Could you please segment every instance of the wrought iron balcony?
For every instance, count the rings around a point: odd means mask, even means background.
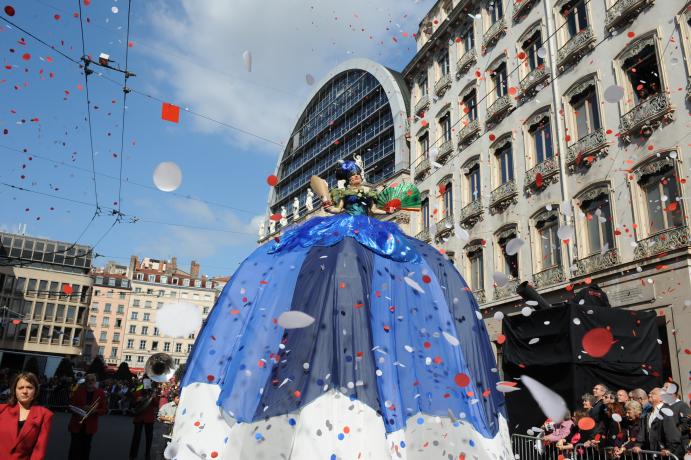
[[[605,157],[608,153],[608,145],[604,128],[601,128],[586,135],[571,145],[567,147],[567,164],[569,167],[569,171],[573,173],[576,169],[582,166],[589,167],[596,159]]]
[[[423,230],[419,232],[416,236],[417,239],[427,242],[431,241],[431,236],[429,230],[429,228],[424,228]]]
[[[428,95],[424,95],[418,101],[415,105],[415,114],[418,114],[429,107],[429,99]]]
[[[489,27],[489,29],[484,33],[483,38],[482,49],[483,47],[483,53],[489,48],[495,45],[496,43],[507,28],[506,22],[504,16]]]
[[[686,97],[687,99],[691,99],[691,78],[689,79],[688,79],[686,87]]]
[[[639,241],[637,246],[634,251],[635,258],[639,259],[678,249],[687,247],[691,245],[689,228],[686,226],[681,227],[677,227],[665,230],[643,240]]]
[[[557,52],[557,67],[561,73],[566,67],[574,64],[579,61],[582,57],[594,47],[596,39],[590,26],[579,32],[565,43]]]
[[[452,139],[445,140],[441,145],[440,144],[437,160],[438,163],[444,164],[452,152],[454,147]]]
[[[515,21],[527,15],[532,7],[536,2],[536,0],[513,0],[513,10],[512,19]]]
[[[501,300],[513,296],[517,296],[516,291],[518,284],[519,284],[517,279],[510,279],[506,285],[500,287],[495,285],[494,290],[494,300]]]
[[[488,107],[486,117],[487,115],[487,122],[497,121],[499,120],[510,111],[514,109],[514,102],[510,95],[506,94],[496,100]]]
[[[463,227],[469,228],[475,225],[478,221],[482,219],[483,210],[482,205],[481,199],[477,198],[467,205],[463,207],[461,211],[460,222]]]
[[[517,204],[517,197],[518,193],[516,184],[513,179],[502,184],[491,192],[490,201],[490,207],[498,212],[502,212],[512,204]]]
[[[453,230],[454,223],[454,219],[452,214],[445,217],[439,221],[435,223],[436,236],[439,237],[449,233]]]
[[[627,143],[631,142],[631,138],[637,136],[649,137],[655,129],[659,128],[663,122],[671,122],[673,119],[673,109],[668,95],[664,93],[659,93],[652,96],[640,103],[620,118],[620,137]]]
[[[656,0],[619,0],[606,11],[605,24],[606,28],[610,32],[619,27],[633,21],[638,14],[646,7],[653,4]]]
[[[576,269],[574,272],[574,276],[583,276],[610,268],[618,264],[619,262],[619,255],[617,249],[611,249],[603,254],[598,253],[577,261],[576,264]]]
[[[475,138],[479,137],[480,131],[480,124],[477,118],[467,123],[464,127],[460,129],[457,135],[458,145],[464,145],[472,142]]]
[[[425,157],[415,166],[414,174],[416,179],[421,176],[430,169],[430,161],[429,159]]]
[[[480,289],[472,291],[472,293],[476,301],[480,304],[486,303],[486,297],[485,290],[483,289]]]
[[[556,158],[552,157],[545,160],[538,164],[534,167],[525,172],[525,187],[528,192],[535,190],[540,190],[545,188],[551,183],[556,183],[558,180],[559,164]]]
[[[473,63],[477,61],[477,53],[475,47],[474,49],[469,50],[457,61],[456,68],[456,76],[459,77],[464,73],[471,67]]]
[[[563,269],[560,265],[556,265],[558,266],[551,267],[536,273],[533,276],[533,284],[535,288],[541,288],[561,283],[566,281],[566,277]]]
[[[549,76],[549,69],[542,64],[535,68],[522,79],[519,84],[520,88],[521,97],[528,97],[533,95],[537,90],[537,86],[544,81],[548,80]]]
[[[450,88],[452,79],[450,74],[446,73],[439,78],[436,82],[434,86],[434,91],[437,96],[442,96],[447,89]]]

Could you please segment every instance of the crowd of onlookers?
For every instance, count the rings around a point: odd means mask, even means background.
[[[681,460],[689,449],[689,432],[691,424],[691,410],[688,404],[680,400],[678,383],[667,381],[662,388],[654,388],[649,392],[639,388],[629,391],[622,389],[614,391],[609,389],[603,384],[596,384],[591,392],[582,396],[582,407],[560,423],[552,423],[549,419],[542,428],[542,441],[556,449],[567,459],[574,451],[593,449],[606,449],[611,457],[619,458],[646,451],[660,452],[664,455],[672,454]]]

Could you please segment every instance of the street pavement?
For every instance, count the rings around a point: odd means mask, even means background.
[[[91,460],[127,460],[133,429],[132,417],[117,415],[108,415],[99,418],[99,429],[92,439]],[[67,428],[70,417],[70,413],[60,412],[55,412],[50,435],[46,460],[67,460],[70,441],[70,435]],[[143,458],[144,435],[140,447],[140,458]]]

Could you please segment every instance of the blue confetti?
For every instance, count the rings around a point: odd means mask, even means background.
[[[343,433],[339,433],[338,435],[338,439],[341,440],[342,440],[346,437],[345,436]]]
[[[294,426],[296,425],[296,420],[294,418],[290,418],[288,421],[289,425]]]
[[[417,417],[417,424],[420,425],[424,424],[424,419],[423,417],[419,417],[418,419]]]

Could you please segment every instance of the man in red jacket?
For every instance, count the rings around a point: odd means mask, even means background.
[[[133,420],[134,428],[129,457],[132,460],[137,460],[142,431],[143,428],[146,437],[145,446],[145,459],[150,460],[153,435],[153,427],[156,420],[160,395],[157,394],[156,383],[152,381],[145,376],[143,380],[143,384],[137,388],[133,395],[134,399],[133,407],[138,407],[141,409],[135,416]]]
[[[71,399],[71,405],[81,409],[87,413],[93,407],[94,407],[89,416],[81,423],[83,416],[74,413],[67,428],[71,434],[71,440],[68,458],[71,460],[89,460],[92,438],[98,429],[98,417],[107,413],[107,404],[105,392],[97,387],[97,377],[93,374],[87,374],[85,377],[85,383],[77,388],[74,392]]]

